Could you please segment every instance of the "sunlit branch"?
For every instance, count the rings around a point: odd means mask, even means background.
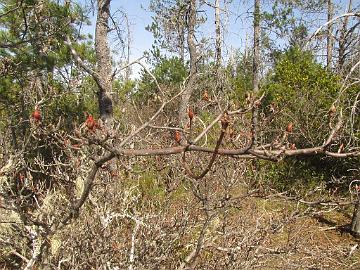
[[[333,19],[328,21],[324,24],[319,27],[309,38],[306,44],[305,43],[305,47],[307,47],[312,39],[313,38],[318,35],[319,32],[325,27],[337,20],[344,17],[352,17],[352,16],[356,17],[360,17],[360,13],[347,13],[343,14],[333,18]]]
[[[73,56],[76,63],[82,68],[90,75],[91,75],[98,85],[100,86],[101,84],[99,76],[99,74],[85,64],[84,62],[76,51],[72,45],[71,39],[68,35],[67,38],[64,42],[69,47],[70,51]]]

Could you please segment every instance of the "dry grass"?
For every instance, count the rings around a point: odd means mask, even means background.
[[[264,200],[256,198],[247,198],[239,204],[241,210],[229,212],[228,223],[228,232],[223,234],[228,236],[217,244],[223,248],[233,248],[232,252],[219,251],[215,245],[211,245],[201,257],[196,269],[340,269],[360,269],[360,253],[358,249],[351,251],[359,242],[349,234],[343,231],[343,225],[347,225],[352,221],[348,216],[338,212],[331,212],[331,214],[324,215],[323,219],[303,215],[301,211],[296,210],[296,204],[272,199]],[[330,219],[325,223],[325,216]]]

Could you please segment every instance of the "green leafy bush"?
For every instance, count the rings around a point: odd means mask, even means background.
[[[310,53],[294,47],[280,56],[273,71],[263,89],[266,95],[262,110],[263,114],[267,120],[268,126],[263,135],[266,141],[272,141],[282,135],[288,123],[293,123],[294,128],[287,138],[289,144],[294,143],[297,148],[311,147],[321,145],[327,137],[331,129],[329,114],[329,109],[337,98],[341,87],[339,77],[323,68],[320,64],[315,62],[314,58]],[[339,162],[339,160],[323,156],[288,158],[280,163],[273,164],[265,163],[264,170],[266,178],[277,188],[281,190],[304,191],[323,181],[328,183],[332,176],[339,177],[347,175],[349,168],[353,168],[353,162]],[[275,109],[275,113],[269,110],[270,106]],[[337,119],[333,116],[333,123]],[[343,102],[346,97],[342,97]]]
[[[156,65],[152,71],[152,73],[156,78],[161,86],[166,87],[173,89],[178,89],[180,84],[184,81],[187,75],[187,69],[183,62],[177,57],[170,58],[164,58]],[[156,84],[149,74],[144,70],[142,72],[141,78],[138,89],[134,94],[135,98],[142,101],[147,100],[153,97],[157,94],[158,90]],[[169,94],[173,94],[176,92],[168,93]]]
[[[271,123],[271,128],[267,135],[271,138],[280,132],[278,131],[283,131],[289,122],[294,123],[294,131],[290,138],[298,147],[307,147],[321,144],[329,131],[328,118],[328,112],[331,105],[337,97],[340,86],[339,78],[315,62],[314,58],[309,52],[303,51],[298,48],[294,47],[285,52],[277,61],[274,71],[264,89],[266,93],[266,99],[264,111],[268,116],[270,103],[276,110],[276,114]]]
[[[230,99],[238,106],[245,106],[245,97],[246,93],[252,91],[252,80],[253,74],[252,65],[253,59],[252,55],[240,55],[240,53],[235,54],[236,62],[236,66],[234,71],[230,65],[226,70],[230,78],[232,86],[233,86],[233,90],[230,94]]]

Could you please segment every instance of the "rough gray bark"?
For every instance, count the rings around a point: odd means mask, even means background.
[[[185,26],[184,19],[183,21],[184,15],[182,10],[181,7],[178,11],[177,29],[178,35],[178,43],[179,53],[179,57],[182,63],[184,63],[185,57]]]
[[[254,19],[253,24],[254,32],[253,65],[253,82],[252,80],[254,96],[258,95],[259,89],[259,77],[260,55],[260,0],[255,0],[254,5]],[[257,145],[257,133],[256,131],[258,123],[258,108],[254,105],[252,112],[252,123],[253,143]]]
[[[327,69],[331,69],[332,61],[333,43],[333,38],[332,34],[333,30],[333,25],[332,23],[328,25],[327,34]],[[333,19],[334,8],[333,5],[332,0],[328,0],[327,3],[327,8],[328,8],[327,12],[328,12],[327,16],[327,20],[330,21]]]
[[[179,57],[182,63],[184,63],[185,57],[185,41],[184,43],[185,29],[183,25],[181,27],[180,25],[179,34]]]
[[[98,93],[98,97],[100,116],[102,120],[106,121],[112,118],[113,114],[113,110],[112,101],[110,94],[108,94],[112,92],[112,70],[111,61],[110,50],[107,39],[108,27],[108,22],[110,15],[110,4],[111,0],[98,0],[97,5],[98,9],[95,34],[95,46],[97,66],[97,73],[99,76],[99,80],[98,85],[99,89]]]
[[[360,236],[360,201],[359,199],[354,209],[354,211],[352,219],[351,230],[355,235]]]
[[[195,76],[196,72],[197,52],[195,41],[195,36],[196,14],[196,7],[197,5],[196,0],[190,0],[188,11],[187,25],[188,29],[187,42],[190,55],[190,72],[188,82],[185,90],[182,95],[180,104],[179,109],[179,127],[185,127],[187,122],[187,108],[194,88]]]
[[[219,0],[215,0],[215,25],[216,43],[215,47],[216,57],[216,64],[217,70],[221,65],[221,53],[222,55],[221,46],[221,36],[220,17],[220,5]]]

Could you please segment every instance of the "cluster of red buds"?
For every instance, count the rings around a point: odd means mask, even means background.
[[[40,109],[36,106],[34,110],[31,115],[31,116],[35,123],[40,123],[40,122],[42,119],[42,117]]]

